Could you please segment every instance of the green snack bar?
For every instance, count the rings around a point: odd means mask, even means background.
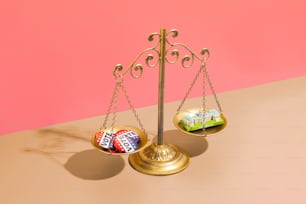
[[[185,114],[183,118],[180,122],[180,123],[184,128],[185,130],[189,132],[194,131],[205,128],[208,128],[224,124],[224,120],[221,118],[220,114],[217,110],[213,109],[211,109],[205,112],[202,110],[200,110],[196,112],[192,112]]]

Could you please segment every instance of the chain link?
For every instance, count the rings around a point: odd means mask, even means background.
[[[121,88],[128,103],[133,114],[137,121],[143,132],[147,135],[146,131],[136,111],[130,99],[124,86],[123,83],[122,84]]]
[[[207,137],[207,132],[205,128],[205,121],[206,117],[205,119],[206,113],[206,81],[205,83],[206,79],[205,77],[206,65],[204,61],[201,65],[202,77],[202,112],[203,110],[202,114],[203,114],[202,116],[203,126],[202,130],[204,134],[204,135],[202,136]]]
[[[103,125],[100,129],[106,129],[107,124],[109,117],[112,111],[111,131],[112,132],[115,125],[116,119],[117,108],[119,95],[119,90],[122,90],[123,93],[130,107],[130,108],[138,123],[144,133],[147,134],[141,121],[131,101],[123,84],[123,79],[122,77],[118,77],[117,80],[116,84],[111,100],[110,104],[107,110],[106,116],[104,120]]]
[[[116,119],[117,114],[116,116],[117,111],[118,99],[119,88],[121,87],[121,83],[116,82],[118,83],[118,88],[114,103],[114,106],[112,114],[113,115],[112,120],[111,127],[111,131],[112,133],[115,125]]]
[[[214,88],[211,81],[207,70],[205,68],[204,72],[205,70],[205,74],[211,90],[212,92],[218,107],[220,113],[224,112],[222,110],[222,109],[221,105],[218,99]]]
[[[113,93],[109,106],[107,110],[106,116],[103,123],[102,127],[99,129],[105,129],[107,125],[108,119],[111,112],[112,110],[112,121],[111,125],[112,131],[115,123],[117,109],[118,99],[118,93],[122,83],[122,81],[117,81]]]
[[[186,94],[181,102],[181,103],[178,108],[177,111],[177,113],[179,113],[186,100],[190,93],[194,85],[202,71],[202,67],[200,67],[200,68],[193,80],[189,88],[188,89]]]

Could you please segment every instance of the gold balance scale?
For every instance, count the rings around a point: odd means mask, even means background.
[[[99,131],[92,137],[92,143],[95,148],[107,154],[116,155],[120,156],[125,155],[129,155],[129,164],[136,170],[142,173],[153,175],[168,175],[177,173],[185,169],[189,163],[189,157],[184,150],[172,144],[165,144],[163,141],[164,88],[165,68],[165,63],[173,64],[179,61],[179,49],[183,49],[189,53],[181,58],[181,67],[188,68],[192,66],[195,60],[199,60],[201,65],[178,109],[173,119],[173,123],[178,130],[188,135],[201,137],[205,137],[211,134],[216,133],[225,128],[227,122],[216,94],[208,74],[206,67],[206,62],[209,56],[209,51],[205,48],[200,52],[200,56],[197,55],[183,43],[171,43],[168,39],[171,35],[173,39],[178,36],[178,31],[174,29],[169,31],[162,28],[159,33],[151,33],[147,40],[152,41],[157,37],[158,39],[156,45],[146,49],[139,53],[135,59],[125,71],[121,64],[116,65],[113,74],[116,81],[116,85],[104,121],[103,125]],[[153,67],[159,66],[158,112],[158,121],[157,142],[149,144],[147,133],[143,126],[129,97],[123,84],[123,79],[125,75],[129,73],[134,78],[138,78],[142,76],[143,66],[135,63],[144,55],[146,55],[146,66]],[[202,121],[205,121],[205,115],[209,110],[206,109],[206,81],[207,81],[216,102],[222,123],[211,127],[202,127],[191,131],[186,129],[182,123],[186,115],[197,112],[202,114]],[[116,111],[119,91],[122,91],[129,104],[130,108],[139,124],[140,128],[125,125],[119,126],[115,126],[116,116]],[[185,110],[181,110],[182,107],[193,87],[200,75],[202,75],[202,102],[201,106]],[[115,143],[114,138],[121,134],[128,134],[132,137],[137,137],[137,146],[132,145],[123,139],[119,142]],[[113,145],[117,144],[121,147],[127,144],[125,151],[116,151],[105,147],[108,145]],[[112,112],[112,121],[110,126],[107,126],[109,116]],[[166,57],[171,54],[175,59],[171,60]],[[154,60],[154,54],[158,56],[158,60]],[[101,139],[103,136],[103,142]]]

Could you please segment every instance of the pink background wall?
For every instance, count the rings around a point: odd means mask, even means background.
[[[142,49],[149,47],[153,44],[147,41],[147,36],[152,32],[158,32],[162,26],[168,29],[177,28],[180,35],[174,40],[188,45],[197,53],[204,47],[208,47],[212,53],[207,66],[218,93],[222,92],[302,75],[306,75],[306,28],[305,1],[301,0],[282,1],[270,0],[249,1],[237,0],[212,0],[166,1],[162,0],[150,1],[134,0],[130,1],[66,0],[49,0],[45,1],[35,0],[13,0],[0,3],[0,91],[1,95],[0,118],[0,134],[39,127],[51,124],[100,115],[105,113],[111,96],[114,85],[112,70],[117,63],[121,63],[126,67]],[[126,80],[127,89],[136,107],[157,104],[157,69],[145,69],[143,77],[138,80]],[[192,68],[187,71],[169,65],[166,74],[166,102],[181,99],[197,68]],[[119,111],[129,108],[125,102],[119,103]],[[201,95],[196,86],[191,97]]]

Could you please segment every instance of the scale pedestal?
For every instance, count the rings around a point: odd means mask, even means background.
[[[140,52],[128,68],[124,70],[122,64],[117,64],[113,72],[116,82],[115,88],[102,128],[93,136],[92,141],[93,146],[104,153],[121,156],[124,155],[129,155],[129,164],[136,170],[144,174],[157,175],[168,175],[180,172],[186,168],[189,164],[189,157],[184,150],[172,144],[165,144],[163,141],[164,99],[165,69],[165,63],[172,64],[177,62],[180,57],[179,49],[183,49],[189,53],[181,58],[181,66],[184,68],[190,68],[197,59],[200,63],[200,67],[186,94],[178,108],[173,120],[175,127],[179,130],[189,135],[205,137],[209,134],[215,133],[220,131],[226,126],[227,122],[222,112],[221,106],[219,102],[207,72],[206,65],[206,61],[209,56],[209,51],[205,48],[200,52],[201,56],[197,55],[188,48],[185,44],[179,43],[171,43],[167,37],[171,34],[174,39],[179,33],[175,30],[166,31],[166,29],[161,29],[159,33],[153,33],[149,36],[148,40],[152,42],[157,35],[158,39],[155,45]],[[139,117],[129,98],[123,82],[123,78],[128,72],[134,79],[141,78],[143,71],[143,66],[136,62],[146,53],[145,61],[147,66],[152,68],[158,65],[159,69],[158,94],[158,118],[157,141],[156,143],[147,144],[147,134]],[[122,91],[141,129],[135,127],[125,126],[115,126],[118,97],[118,91]],[[181,109],[196,81],[201,74],[203,75],[202,94],[202,104],[198,107],[191,110],[181,111]],[[210,112],[206,109],[205,92],[205,81],[207,80],[219,109],[220,115],[214,115],[208,116],[205,114]],[[197,112],[201,111],[201,116],[195,116],[190,123],[189,118],[186,124],[195,124],[192,130],[197,127],[196,131],[189,132],[182,127],[181,122],[185,122],[185,115],[191,112]],[[132,138],[124,138],[125,142],[121,141],[121,146],[117,148],[119,139],[124,137],[122,134],[132,131],[139,136],[138,146],[134,149],[132,145],[137,146],[132,140]],[[224,120],[224,124],[208,128],[205,127],[207,116],[211,123],[213,117]],[[111,126],[106,126],[111,111],[113,114]],[[122,146],[129,147],[126,151]]]
[[[183,170],[188,166],[189,162],[189,156],[181,149],[171,144],[164,144],[160,145],[153,143],[147,147],[143,150],[129,156],[129,162],[132,167],[138,171],[142,173],[153,175],[168,175],[177,173]]]

